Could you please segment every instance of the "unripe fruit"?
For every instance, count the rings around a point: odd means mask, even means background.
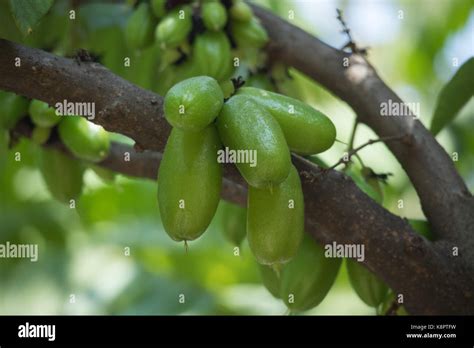
[[[224,27],[227,21],[227,13],[225,8],[220,2],[214,1],[216,2],[209,2],[202,4],[201,11],[201,16],[203,21],[206,28],[210,30],[217,31]]]
[[[168,48],[177,47],[180,43],[184,41],[190,32],[192,27],[192,12],[190,6],[182,6],[170,12],[160,21],[155,30],[155,37],[158,43],[160,43],[163,47]]]
[[[370,197],[375,201],[380,204],[382,204],[383,200],[383,196],[379,190],[374,189],[374,186],[369,184],[362,176],[362,173],[358,173],[355,169],[351,168],[345,172],[347,173],[345,174],[349,175],[360,190]]]
[[[86,120],[85,118],[77,116],[64,117],[64,118],[58,127],[59,135],[62,141],[73,154],[79,158],[92,162],[99,162],[106,158],[109,152],[110,144],[109,134],[100,126]]]
[[[0,158],[6,155],[6,153],[7,153],[10,141],[10,135],[8,130],[0,128]]]
[[[188,241],[196,239],[206,230],[212,219],[219,203],[222,180],[222,167],[217,161],[217,151],[221,145],[215,126],[211,126],[200,132],[184,132],[176,128],[173,129],[167,143],[160,166],[158,176],[158,201],[162,222],[165,230],[170,237],[177,241]]]
[[[47,127],[44,127],[36,126],[33,130],[31,137],[32,141],[39,145],[46,143],[50,136],[51,132],[51,128]]]
[[[372,307],[378,307],[383,302],[387,295],[389,289],[380,279],[361,264],[355,260],[347,259],[346,264],[350,282],[353,288],[362,301]]]
[[[304,224],[304,199],[299,176],[295,167],[291,166],[290,172],[286,180],[279,185],[270,189],[260,189],[250,186],[248,190],[247,235],[250,248],[258,262],[262,264],[276,266],[286,263],[295,255],[297,251],[303,236]]]
[[[160,18],[164,16],[166,12],[166,8],[165,7],[167,0],[151,0],[151,8],[153,12],[154,15],[158,18]]]
[[[252,87],[244,87],[238,90],[238,95],[246,95],[251,97],[266,109],[278,122],[284,134],[289,147],[292,151],[302,154],[313,154],[325,151],[333,145],[336,137],[336,130],[334,125],[327,116],[304,103],[300,101],[286,96]]]
[[[202,74],[210,76],[219,81],[227,78],[232,74],[233,66],[232,64],[231,49],[229,41],[224,32],[214,32],[208,31],[197,36],[195,42],[194,42],[193,55],[194,62],[202,73]]]
[[[243,96],[234,96],[225,103],[218,117],[216,122],[220,137],[225,146],[234,151],[244,150],[250,156],[253,152],[255,156],[255,163],[236,163],[237,168],[248,183],[255,187],[266,188],[277,185],[286,179],[290,170],[291,162],[290,154],[282,131],[274,118],[264,109],[259,106],[251,97]]]
[[[279,298],[280,298],[280,280],[277,275],[275,271],[270,267],[263,265],[258,264],[259,268],[262,281],[262,282],[265,287],[274,297]]]
[[[34,124],[40,127],[52,127],[56,125],[61,120],[61,116],[56,115],[55,109],[51,107],[46,103],[38,100],[33,100],[29,106],[29,111],[30,117]]]
[[[223,201],[221,204],[221,215],[222,221],[221,228],[224,235],[227,240],[236,246],[240,246],[246,235],[246,222],[247,214],[246,209],[237,205]]]
[[[64,203],[69,203],[71,199],[76,199],[80,194],[82,190],[82,186],[83,168],[80,162],[77,161],[70,158],[56,150],[45,149],[40,152],[40,160],[39,167],[45,182],[50,192],[54,198]]]
[[[235,90],[233,82],[230,80],[224,80],[219,84],[224,96],[224,98],[229,98],[234,94]]]
[[[27,114],[28,105],[28,101],[24,98],[13,93],[8,92],[0,91],[0,128],[9,129],[15,126],[20,119]]]
[[[132,14],[128,20],[125,30],[125,38],[127,43],[130,48],[136,49],[140,49],[144,48],[149,45],[153,42],[153,34],[155,23],[154,17],[152,16],[150,8],[147,3],[141,3],[138,7]]]
[[[374,191],[377,198],[372,197],[380,204],[384,203],[383,202],[384,195],[383,188],[380,182],[371,168],[367,167],[363,167],[361,170],[361,173],[365,181],[373,190]]]
[[[253,15],[252,9],[245,2],[238,0],[236,0],[230,9],[230,15],[234,20],[246,22],[250,21],[252,19]]]
[[[257,74],[250,76],[247,80],[244,86],[252,87],[269,91],[275,91],[275,87],[267,76],[263,74]]]
[[[429,240],[432,241],[434,240],[434,236],[431,230],[431,227],[428,221],[424,220],[411,219],[407,221],[415,231]]]
[[[320,304],[326,296],[335,281],[342,260],[338,258],[326,258],[324,248],[313,241],[306,233],[299,249],[295,257],[284,267],[281,276],[281,289],[280,294],[282,299],[290,310],[295,313],[308,310]]]
[[[164,110],[167,121],[174,127],[188,131],[200,131],[206,127],[216,118],[222,107],[224,97],[221,89],[217,81],[210,77],[206,76],[200,76],[187,79],[180,82],[173,86],[167,93],[164,100]]]
[[[90,168],[95,172],[98,177],[105,183],[113,183],[115,180],[116,175],[115,172],[112,171],[102,167],[96,165],[92,165]]]
[[[254,47],[259,48],[264,46],[269,40],[268,35],[266,31],[259,22],[256,18],[252,18],[249,22],[233,21],[231,27],[232,36],[239,47]]]

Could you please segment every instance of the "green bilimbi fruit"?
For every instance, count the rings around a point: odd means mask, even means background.
[[[221,228],[224,235],[227,240],[236,246],[240,246],[246,235],[246,222],[247,214],[246,209],[237,205],[230,203],[225,202],[221,202],[222,208],[222,219],[222,223]]]
[[[259,48],[264,46],[269,40],[268,35],[266,31],[257,19],[258,18],[253,17],[250,21],[246,22],[238,21],[233,21],[231,27],[231,31],[234,39],[239,47],[254,47]]]
[[[171,48],[179,46],[186,38],[190,32],[192,27],[192,12],[190,6],[182,6],[170,12],[160,21],[155,30],[155,37],[158,43],[165,48]]]
[[[206,28],[210,30],[217,31],[223,28],[227,21],[227,13],[225,8],[218,0],[213,2],[209,2],[202,4],[201,11],[201,16],[204,24]]]
[[[247,5],[244,1],[238,0],[236,0],[230,9],[230,14],[231,18],[237,21],[247,22],[251,20],[253,17],[253,12],[249,5]]]
[[[374,274],[358,262],[347,258],[346,265],[350,282],[353,288],[361,300],[371,307],[378,307],[383,302],[387,295],[389,288]]]
[[[276,270],[291,259],[296,253],[303,237],[304,225],[304,199],[299,176],[295,167],[291,166],[290,172],[286,180],[279,185],[270,189],[260,189],[250,186],[248,192],[247,227],[247,236],[250,248],[255,257],[260,264],[269,265],[276,269]]]
[[[52,127],[56,125],[61,120],[60,116],[56,115],[56,110],[48,105],[47,103],[37,100],[33,100],[29,106],[29,111],[30,117],[34,124],[40,127]]]
[[[340,269],[341,259],[337,258],[326,258],[324,248],[311,239],[311,237],[305,234],[303,241],[295,257],[283,268],[281,276],[281,287],[280,296],[292,313],[296,313],[305,311],[315,307],[321,303],[326,296],[333,284]]]
[[[225,98],[229,98],[234,94],[235,90],[235,88],[233,82],[230,80],[224,80],[219,84],[223,93],[224,97]]]
[[[364,179],[369,186],[374,190],[378,199],[373,198],[380,204],[382,204],[384,195],[383,188],[380,181],[378,179],[372,169],[368,167],[363,167],[361,170],[361,174],[363,175]]]
[[[431,228],[429,222],[425,220],[413,219],[411,219],[407,221],[411,226],[416,231],[421,235],[428,239],[428,240],[432,241],[434,240],[434,236],[432,232],[431,233]]]
[[[262,282],[265,287],[274,297],[279,298],[280,298],[280,279],[274,270],[270,267],[263,265],[259,264],[259,268],[262,281]]]
[[[164,99],[164,110],[167,121],[174,127],[188,131],[200,131],[206,127],[216,118],[222,107],[224,98],[221,88],[215,79],[207,76],[199,76],[184,80],[176,84],[168,91]]]
[[[217,151],[221,145],[215,126],[210,126],[200,132],[185,132],[173,127],[165,149],[158,173],[158,201],[163,225],[166,232],[175,241],[190,241],[199,237],[208,227],[216,211],[219,202],[222,179],[222,167],[217,161]]]
[[[1,157],[5,156],[8,150],[9,145],[10,141],[10,135],[8,130],[1,128],[0,129],[0,157]]]
[[[309,155],[323,152],[330,148],[335,141],[336,135],[336,130],[334,125],[327,116],[304,103],[298,100],[279,94],[251,87],[244,87],[238,90],[238,95],[246,95],[252,98],[267,110],[278,122],[285,135],[286,140],[290,149],[296,153]]]
[[[193,54],[193,58],[194,62],[203,75],[207,75],[212,77],[219,81],[221,81],[229,77],[232,73],[233,69],[230,44],[226,34],[220,31],[218,32],[207,31],[202,34],[197,36],[194,43]]]
[[[20,119],[27,114],[28,106],[28,101],[24,98],[13,93],[8,92],[0,91],[0,128],[10,129],[15,126]]]
[[[106,158],[109,152],[110,146],[110,141],[108,133],[100,126],[86,120],[85,118],[77,116],[64,117],[64,118],[58,127],[59,135],[62,141],[73,154],[79,158],[92,162],[99,162]]]
[[[39,167],[45,182],[50,192],[54,198],[64,203],[69,203],[71,199],[75,199],[81,194],[83,182],[83,167],[81,163],[63,154],[56,150],[44,149],[40,153],[40,158]]]
[[[150,5],[154,15],[158,18],[159,18],[163,17],[166,13],[166,4],[167,0],[151,0],[151,1]]]
[[[245,86],[247,86],[265,90],[270,91],[275,91],[275,87],[267,76],[263,74],[257,74],[250,76],[247,80]]]
[[[252,187],[267,188],[278,185],[286,179],[290,171],[291,163],[290,153],[285,140],[284,135],[277,122],[265,109],[261,107],[251,97],[238,95],[231,98],[225,103],[217,119],[217,127],[222,141],[230,150],[239,151],[243,150],[248,156],[246,163],[235,163],[244,178]],[[253,162],[250,158],[254,155]]]
[[[96,174],[104,183],[113,183],[115,180],[116,175],[115,172],[112,171],[102,167],[95,165],[94,165],[90,167]]]
[[[369,183],[363,176],[362,169],[360,173],[351,168],[345,172],[350,176],[358,187],[361,190],[379,204],[383,204],[383,194],[380,187],[378,182],[374,183],[375,182]]]
[[[44,127],[36,126],[33,130],[31,137],[32,141],[36,143],[37,144],[42,145],[47,142],[51,134],[51,128],[47,127]]]
[[[146,3],[141,3],[138,7],[132,14],[128,20],[125,30],[125,38],[127,43],[130,48],[136,49],[140,49],[144,48],[149,45],[153,42],[153,35],[155,24],[155,19],[151,13],[150,6]]]

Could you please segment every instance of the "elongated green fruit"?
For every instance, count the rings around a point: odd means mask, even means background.
[[[227,13],[225,8],[218,0],[213,2],[208,2],[203,4],[201,9],[201,13],[202,19],[206,28],[210,30],[217,31],[223,28],[227,21]]]
[[[46,103],[38,100],[33,100],[29,106],[29,111],[30,117],[34,124],[40,127],[52,127],[56,125],[61,120],[61,116],[56,115],[55,109],[51,107]]]
[[[160,43],[163,47],[168,48],[176,47],[186,39],[192,28],[192,12],[190,6],[182,6],[168,13],[157,25],[155,31],[155,37],[158,43]]]
[[[431,227],[428,221],[424,220],[416,219],[412,219],[408,220],[408,222],[412,227],[414,229],[421,235],[428,239],[429,240],[433,241],[434,240],[434,236],[431,230]]]
[[[346,171],[346,174],[350,176],[358,187],[361,190],[379,204],[383,204],[383,194],[382,189],[379,185],[378,181],[375,182],[371,181],[370,183],[366,180],[362,171],[359,171],[351,167],[350,169]],[[363,171],[366,172],[368,171]]]
[[[336,130],[334,125],[327,116],[304,103],[300,101],[286,96],[252,87],[244,87],[239,90],[237,94],[250,96],[271,113],[273,117],[277,120],[284,133],[288,145],[292,151],[302,154],[315,154],[328,150],[333,144],[336,137]]]
[[[56,150],[45,149],[40,152],[40,158],[39,167],[45,182],[52,196],[59,201],[68,204],[71,199],[76,199],[80,194],[82,190],[83,180],[82,181],[84,168],[81,163],[63,154]]]
[[[10,129],[24,116],[26,116],[28,108],[28,101],[24,98],[13,93],[8,92],[0,91],[0,128]]]
[[[31,137],[32,141],[36,143],[37,144],[41,145],[47,142],[51,134],[52,129],[48,127],[44,127],[36,126],[33,130]]]
[[[8,148],[10,141],[10,135],[8,130],[1,128],[0,129],[0,158],[5,156],[8,150]]]
[[[62,141],[73,154],[82,159],[92,162],[98,162],[104,159],[108,156],[110,145],[110,141],[108,133],[100,126],[86,120],[85,118],[76,116],[63,117],[64,118],[58,127],[59,134]]]
[[[250,248],[255,257],[259,263],[267,265],[283,264],[289,261],[296,253],[303,237],[304,223],[304,202],[300,179],[297,171],[295,167],[291,166],[290,172],[286,180],[279,185],[270,189],[260,189],[250,186],[248,193],[247,226],[247,235]]]
[[[193,60],[202,74],[210,76],[220,81],[229,77],[232,73],[233,68],[230,43],[225,33],[221,31],[217,32],[207,31],[202,34],[197,36],[193,48]]]
[[[217,125],[220,137],[225,146],[234,151],[243,151],[242,154],[247,154],[247,161],[236,163],[237,167],[244,178],[251,186],[263,188],[274,186],[284,181],[288,176],[291,164],[289,151],[283,133],[275,119],[264,109],[259,106],[252,98],[245,96],[234,96],[225,103],[217,119]]]
[[[335,281],[341,263],[341,259],[335,258],[326,258],[324,248],[312,240],[309,236],[305,234],[302,244],[295,257],[283,268],[281,276],[281,289],[280,294],[282,299],[290,310],[295,313],[305,311],[315,307],[321,303],[326,296]]]
[[[207,76],[200,76],[184,80],[178,83],[171,88],[166,95],[164,101],[164,108],[165,116],[169,123],[174,127],[189,131],[200,131],[209,125],[217,116],[223,105],[224,96],[220,87],[216,80]]]
[[[132,14],[128,20],[125,31],[125,38],[127,43],[130,48],[136,49],[140,49],[144,48],[149,45],[153,42],[153,36],[155,25],[155,20],[151,12],[149,4],[145,3],[141,3],[138,7]]]
[[[206,230],[212,219],[219,203],[222,178],[222,167],[217,161],[217,151],[222,146],[214,126],[210,126],[200,132],[184,132],[176,128],[173,129],[167,143],[159,169],[158,180],[158,200],[161,217],[165,230],[170,237],[177,241],[188,241],[196,239]]]
[[[350,282],[353,288],[362,301],[372,307],[376,307],[381,304],[387,295],[389,289],[378,277],[358,262],[347,258],[346,265]]]
[[[259,264],[259,268],[262,281],[262,282],[265,287],[274,297],[279,298],[280,298],[280,280],[277,275],[276,273],[271,267]]]
[[[158,18],[160,18],[164,16],[166,12],[166,8],[165,7],[167,0],[151,0],[151,2],[150,4],[154,15]]]
[[[233,37],[237,43],[238,47],[254,47],[259,48],[264,46],[269,40],[268,35],[266,31],[257,19],[254,16],[250,21],[246,22],[240,21],[233,21],[231,26],[231,30]]]
[[[247,22],[251,20],[253,16],[253,13],[251,8],[244,2],[240,0],[236,0],[230,9],[230,15],[232,19],[240,21]]]
[[[246,209],[237,205],[230,203],[222,201],[221,203],[222,207],[222,211],[221,215],[222,219],[222,223],[221,227],[223,234],[227,240],[236,246],[240,246],[246,235],[246,225],[247,213]]]
[[[252,87],[269,91],[275,91],[275,87],[272,83],[268,77],[263,74],[257,74],[250,76],[247,80],[245,86],[249,86]]]

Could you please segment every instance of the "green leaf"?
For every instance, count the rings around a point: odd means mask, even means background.
[[[34,27],[40,20],[48,11],[51,7],[54,1],[55,0],[9,0],[10,6],[11,11],[15,20],[17,26],[21,32],[25,35],[30,34],[33,30]]]
[[[445,85],[439,95],[437,104],[431,124],[431,132],[435,135],[445,126],[453,120],[461,109],[469,100],[474,94],[474,57],[472,57],[461,66],[450,81]]]

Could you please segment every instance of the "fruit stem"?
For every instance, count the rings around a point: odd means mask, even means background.
[[[184,240],[184,243],[186,255],[188,252],[188,248],[189,250],[187,240]]]

